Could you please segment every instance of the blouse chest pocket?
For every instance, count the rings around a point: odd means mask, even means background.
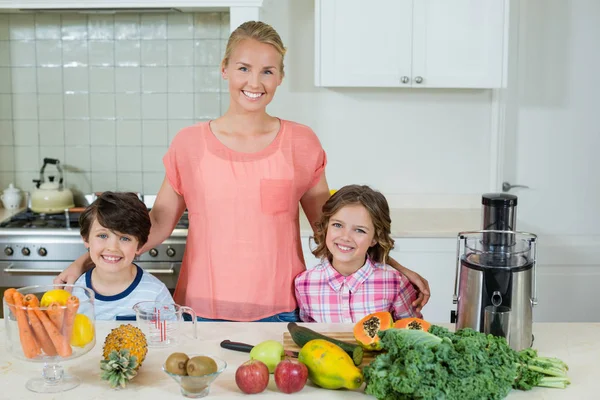
[[[273,215],[287,212],[291,209],[292,191],[293,189],[292,180],[286,179],[261,179],[260,186],[261,210],[266,214]]]

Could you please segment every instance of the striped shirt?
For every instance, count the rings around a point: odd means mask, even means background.
[[[75,285],[79,285],[84,286],[94,291],[95,295],[94,307],[96,320],[135,319],[135,313],[132,307],[137,303],[143,301],[155,301],[170,304],[174,303],[171,295],[166,286],[159,279],[148,273],[136,265],[137,271],[136,276],[130,286],[124,291],[118,294],[110,296],[106,296],[95,292],[91,279],[93,268],[88,271],[75,282]],[[83,295],[83,293],[78,294],[76,289],[72,292],[79,297]],[[84,292],[80,288],[79,292]]]
[[[295,289],[299,310],[300,319],[305,322],[344,323],[355,323],[365,316],[374,312],[389,311],[395,319],[410,317],[422,317],[413,307],[412,303],[416,298],[416,291],[406,277],[389,265],[378,263],[373,263],[369,258],[359,270],[348,276],[344,276],[334,269],[328,260],[324,259],[321,263],[314,268],[301,273],[295,279]]]

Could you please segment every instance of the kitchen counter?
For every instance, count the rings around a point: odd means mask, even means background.
[[[224,339],[255,344],[268,339],[281,340],[286,328],[286,323],[198,323],[198,340],[186,336],[192,333],[192,323],[185,323],[183,331],[185,335],[178,346],[164,349],[150,349],[137,377],[133,379],[126,389],[112,390],[105,381],[101,381],[99,365],[104,338],[117,322],[97,322],[98,340],[94,348],[87,354],[77,359],[62,363],[66,372],[79,377],[83,381],[79,387],[61,394],[43,395],[28,391],[25,387],[27,380],[41,374],[42,364],[21,361],[6,353],[4,323],[0,321],[0,374],[3,385],[3,398],[18,399],[154,399],[183,399],[177,384],[159,368],[171,352],[202,353],[213,354],[225,360],[229,366],[212,385],[208,398],[229,399],[246,397],[236,386],[234,377],[236,368],[249,358],[248,354],[222,349],[218,344]],[[597,399],[597,381],[600,374],[600,323],[534,323],[535,347],[542,355],[559,357],[569,365],[572,384],[565,390],[558,389],[536,388],[529,392],[512,391],[507,399]],[[290,396],[290,398],[307,399],[373,399],[362,392],[342,390],[334,391],[318,388],[309,382],[303,390]],[[312,329],[323,332],[332,331],[350,331],[353,326],[346,324],[308,324]],[[268,388],[262,393],[247,398],[255,399],[287,397],[278,391],[271,376]]]
[[[7,209],[3,207],[0,204],[0,222],[1,222],[20,212],[24,210],[24,208],[14,209]]]

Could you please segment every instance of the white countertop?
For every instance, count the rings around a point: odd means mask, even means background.
[[[3,207],[2,207],[0,203],[0,222],[1,222],[5,220],[23,210],[24,210],[24,208],[14,209],[10,209],[10,210]]]
[[[179,399],[183,398],[176,383],[159,368],[171,352],[200,353],[213,354],[225,360],[229,366],[212,385],[208,398],[230,399],[247,397],[236,387],[234,375],[237,367],[249,358],[248,354],[222,349],[218,344],[225,339],[253,344],[269,339],[281,341],[287,323],[198,323],[198,339],[184,337],[179,346],[162,349],[150,349],[138,375],[130,383],[126,389],[112,390],[106,382],[101,380],[99,366],[104,338],[116,322],[97,322],[98,339],[95,347],[87,354],[79,358],[63,363],[67,373],[78,377],[84,382],[75,389],[57,395],[44,395],[31,392],[24,387],[27,380],[41,374],[42,364],[21,361],[6,352],[4,322],[0,322],[0,371],[3,393],[0,398],[15,399],[149,399]],[[558,357],[567,363],[572,384],[566,389],[535,388],[529,392],[512,391],[508,399],[598,399],[597,381],[600,374],[600,323],[534,323],[535,347],[541,355]],[[304,399],[374,399],[361,391],[333,390],[320,389],[309,382],[302,391],[292,394],[293,398]],[[351,331],[353,325],[343,324],[308,324],[313,329],[321,332],[334,331]],[[268,388],[261,394],[253,395],[250,399],[277,398],[288,398],[278,391],[271,376]],[[186,335],[191,334],[192,324],[186,322],[183,330]]]

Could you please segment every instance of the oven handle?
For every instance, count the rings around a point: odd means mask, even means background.
[[[151,274],[155,274],[174,275],[175,273],[174,267],[173,269],[172,267],[168,269],[152,269],[144,268],[144,271]]]
[[[14,263],[10,263],[3,271],[6,273],[25,274],[39,273],[42,274],[59,274],[64,271],[61,269],[44,269],[22,268],[16,268],[14,267]]]

